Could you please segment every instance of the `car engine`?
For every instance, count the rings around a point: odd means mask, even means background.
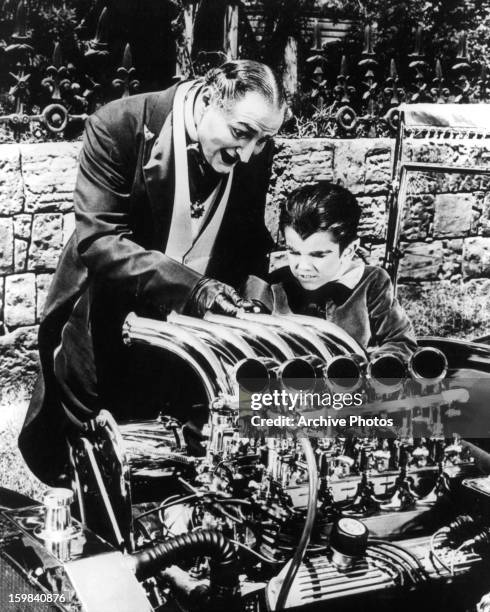
[[[131,348],[171,354],[199,383],[194,401],[197,413],[185,421],[162,412],[153,418],[119,423],[104,409],[70,445],[73,487],[47,490],[42,504],[0,501],[0,569],[6,580],[3,591],[25,593],[22,609],[66,610],[79,612],[205,610],[355,610],[427,609],[474,610],[490,588],[490,458],[482,443],[462,436],[465,410],[474,396],[469,380],[486,381],[490,375],[490,350],[486,345],[432,338],[420,339],[420,347],[408,364],[392,353],[372,358],[341,329],[324,320],[295,315],[278,316],[244,313],[235,319],[211,314],[201,321],[172,313],[165,322],[128,315],[123,338]],[[331,389],[362,394],[364,415],[380,400],[383,414],[396,416],[397,432],[361,427],[351,430],[332,427],[322,435],[272,435],[268,429],[246,436],[240,418],[240,400],[272,382],[279,388],[293,388],[297,381],[319,381]]]

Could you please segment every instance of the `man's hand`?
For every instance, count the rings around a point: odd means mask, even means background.
[[[235,316],[240,309],[248,310],[253,309],[253,305],[247,300],[242,299],[235,289],[217,280],[204,277],[197,283],[190,297],[185,312],[194,316],[203,317],[205,313],[209,311],[214,313]]]

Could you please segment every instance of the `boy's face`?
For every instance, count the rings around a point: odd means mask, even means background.
[[[330,231],[320,231],[313,234],[303,240],[295,230],[287,226],[284,231],[285,241],[288,252],[288,260],[291,271],[303,288],[307,290],[314,290],[335,279],[339,276],[342,263],[352,257],[352,250],[348,247],[340,254],[340,248]]]

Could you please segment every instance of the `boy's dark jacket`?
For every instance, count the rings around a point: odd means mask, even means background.
[[[373,352],[392,352],[407,360],[417,347],[415,336],[410,322],[405,312],[394,296],[392,283],[387,272],[378,266],[366,266],[359,282],[351,289],[336,283],[333,298],[330,294],[331,290],[328,284],[315,291],[306,291],[301,286],[287,265],[273,272],[270,278],[270,292],[268,297],[262,295],[262,300],[266,300],[268,307],[279,313],[291,312],[316,316],[326,317],[346,331],[363,347],[376,347]]]
[[[41,370],[19,440],[21,452],[34,474],[49,483],[59,471],[59,461],[63,454],[65,416],[62,410],[53,368],[53,352],[60,343],[61,332],[77,304],[78,319],[86,322],[75,349],[88,360],[87,369],[107,376],[109,386],[118,380],[118,354],[122,354],[121,323],[131,309],[148,316],[161,317],[170,310],[182,311],[193,289],[201,275],[165,256],[164,252],[172,215],[174,188],[174,164],[171,137],[162,148],[161,164],[145,169],[153,146],[166,120],[170,120],[176,85],[166,91],[129,97],[106,105],[87,120],[74,198],[76,230],[63,252],[48,295],[39,332]],[[215,245],[207,275],[237,287],[250,273],[262,276],[266,273],[266,253],[270,250],[271,240],[264,224],[264,207],[272,160],[272,147],[268,147],[250,163],[236,167],[226,212]],[[96,314],[99,338],[95,338],[93,318]],[[83,386],[83,371],[74,384]]]

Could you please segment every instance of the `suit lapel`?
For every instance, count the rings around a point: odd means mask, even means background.
[[[154,226],[153,231],[154,243],[151,247],[161,251],[165,250],[172,213],[174,190],[173,150],[172,137],[172,106],[177,86],[175,86],[165,92],[155,105],[148,110],[144,128],[144,147],[142,159],[142,171],[146,193],[150,204]]]
[[[172,113],[169,113],[159,134],[145,140],[145,144],[143,174],[147,193],[155,224],[154,233],[157,243],[156,248],[163,251],[168,237],[168,231],[172,214],[174,186],[172,130]]]

